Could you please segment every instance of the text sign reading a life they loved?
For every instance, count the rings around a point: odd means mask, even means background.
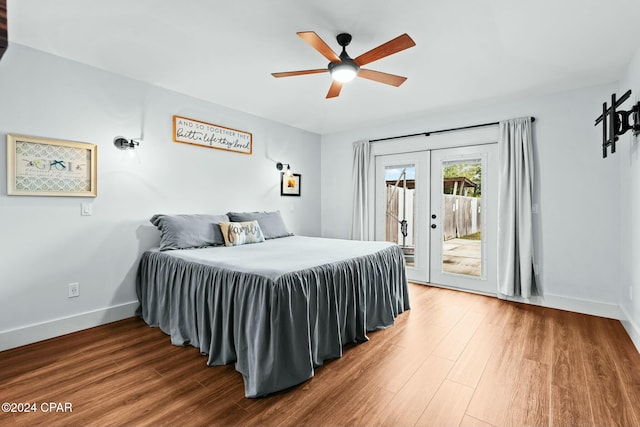
[[[179,116],[173,116],[173,127],[174,131],[173,140],[181,143],[192,144],[201,146],[246,154],[252,154],[252,134],[247,132],[220,126]]]

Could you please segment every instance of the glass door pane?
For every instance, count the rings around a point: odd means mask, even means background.
[[[478,159],[461,161],[445,161],[441,163],[442,171],[441,195],[442,217],[442,272],[458,274],[480,277],[482,272],[482,202],[482,162]]]
[[[415,264],[415,237],[414,233],[415,225],[415,202],[416,198],[415,169],[415,164],[398,166],[385,166],[386,207],[385,212],[386,219],[385,236],[385,240],[397,244],[402,248],[407,266],[412,268]]]

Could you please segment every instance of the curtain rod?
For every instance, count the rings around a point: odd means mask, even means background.
[[[501,122],[492,122],[488,123],[452,128],[439,130],[428,132],[424,132],[413,134],[404,135],[370,140],[370,142],[377,142],[396,139],[418,136],[429,136],[433,134],[455,131],[490,126],[497,125]],[[531,117],[531,121],[533,122],[535,121],[535,117]]]

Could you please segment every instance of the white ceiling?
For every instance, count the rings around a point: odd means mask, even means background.
[[[640,0],[325,0],[8,0],[9,40],[211,102],[321,134],[392,121],[535,94],[612,82],[620,78],[634,52],[640,45]],[[416,41],[416,46],[370,64],[366,68],[409,77],[399,88],[361,79],[345,84],[339,98],[324,99],[331,82],[328,73],[277,79],[269,73],[326,67],[328,61],[295,34],[299,31],[316,31],[337,53],[341,52],[334,37],[341,32],[350,32],[354,38],[347,50],[352,58],[406,32]]]

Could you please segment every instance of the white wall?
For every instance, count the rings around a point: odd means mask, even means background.
[[[625,327],[634,341],[636,346],[640,351],[640,184],[640,137],[635,137],[631,130],[621,137],[617,145],[618,152],[612,156],[617,158],[620,169],[620,180],[621,202],[620,216],[621,230],[621,247],[620,251],[622,263],[620,305],[626,317]],[[620,108],[627,111],[640,101],[640,48],[636,53],[629,66],[626,75],[620,82],[617,92],[619,97],[629,89],[633,90],[631,96]]]
[[[386,125],[322,136],[322,236],[348,238],[351,207],[352,142],[361,139],[373,139],[489,122],[524,116],[535,116],[534,133],[537,174],[534,202],[539,205],[540,213],[535,216],[535,251],[538,265],[538,280],[545,297],[531,302],[612,317],[619,317],[620,273],[620,239],[619,216],[620,201],[618,163],[616,158],[601,159],[600,128],[594,127],[594,120],[600,112],[602,104],[618,86],[613,84],[501,103]]]
[[[119,76],[18,45],[12,44],[0,62],[0,137],[3,141],[7,133],[22,134],[98,144],[98,198],[6,196],[6,174],[0,176],[0,350],[131,315],[137,304],[134,283],[137,263],[142,252],[158,243],[160,233],[147,221],[155,213],[224,213],[230,210],[281,210],[290,230],[298,235],[320,235],[320,136]],[[253,155],[245,155],[172,142],[172,118],[176,114],[253,133]],[[301,197],[281,197],[279,193],[279,174],[275,167],[276,160],[290,163],[294,172],[302,174]],[[131,138],[144,137],[137,151],[139,158],[131,158],[111,144],[116,134]],[[80,282],[80,298],[67,299],[67,284]],[[93,216],[80,216],[81,201],[93,203]],[[6,151],[0,149],[0,165],[6,165]]]

